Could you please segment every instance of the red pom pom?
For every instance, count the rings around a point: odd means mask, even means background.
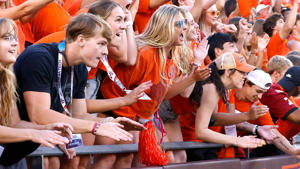
[[[153,126],[152,121],[148,121],[144,126],[148,129],[146,130],[140,131],[138,148],[139,152],[139,158],[141,162],[142,163],[148,166],[155,166],[159,165],[160,166],[167,165],[168,159],[167,155],[163,152],[158,143],[157,138],[156,140],[155,130]]]

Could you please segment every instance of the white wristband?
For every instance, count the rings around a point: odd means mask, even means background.
[[[252,132],[255,136],[257,134],[256,130],[257,132],[258,125],[254,125],[252,131]]]

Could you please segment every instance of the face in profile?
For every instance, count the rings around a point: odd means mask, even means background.
[[[238,70],[237,71],[236,69],[234,73],[230,75],[230,78],[232,82],[233,86],[233,88],[241,89],[242,88],[246,77],[246,73]]]
[[[88,38],[81,37],[79,38],[84,38],[83,43],[83,45],[81,49],[81,56],[83,59],[83,63],[90,67],[94,68],[97,67],[98,64],[101,58],[107,56],[108,54],[107,43],[108,45],[107,39],[102,36],[99,30],[94,37]],[[78,35],[81,36],[83,35]]]
[[[197,32],[199,28],[198,24],[195,21],[194,23],[194,19],[192,15],[190,15],[192,14],[188,12],[187,15],[186,20],[187,18],[188,23],[186,33],[186,39],[189,41],[196,40],[198,36],[198,33]]]

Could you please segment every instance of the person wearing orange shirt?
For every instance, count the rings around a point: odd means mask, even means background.
[[[182,46],[178,48],[178,55],[175,64],[177,64],[177,76],[175,81],[179,81],[183,78],[193,73],[193,71],[199,67],[202,68],[204,67],[204,60],[207,55],[208,46],[207,45],[207,41],[205,37],[201,42],[197,42],[200,35],[199,28],[198,24],[194,20],[192,14],[187,10],[185,10],[184,16],[187,20],[188,23],[186,33],[186,43]],[[179,123],[177,117],[176,113],[172,109],[169,100],[164,100],[160,106],[159,110],[161,118],[162,118],[166,132],[167,132],[166,141],[173,142],[183,141]],[[170,161],[175,163],[179,163],[186,162],[186,154],[185,150],[174,150],[169,152]],[[194,85],[189,86],[182,94],[183,95],[193,88]],[[172,156],[170,153],[172,152]]]
[[[177,96],[170,100],[172,107],[179,116],[179,120],[181,125],[183,136],[184,141],[200,141],[196,127],[197,121],[198,112],[202,105],[202,93],[206,91],[203,88],[203,82],[197,82],[190,96],[189,95],[189,100],[181,96]],[[224,103],[221,97],[218,102],[218,112],[214,112],[210,118],[214,118],[215,122],[212,120],[206,119],[210,122],[209,126],[219,126],[230,125],[250,120],[253,120],[260,116],[264,114],[264,111],[258,112],[255,110],[250,111],[247,113],[239,113],[241,114],[230,113],[228,112],[232,112],[233,107]],[[188,157],[188,161],[209,159],[213,159],[217,157],[216,153],[212,150],[188,150],[187,153]],[[226,148],[217,153],[220,158],[231,158],[235,157],[234,148]],[[209,129],[220,134],[221,132],[229,133],[223,130],[223,127],[210,127]],[[229,103],[234,104],[233,96],[231,91],[228,92]],[[223,142],[224,144],[225,140],[220,140],[219,143]],[[208,141],[208,138],[204,138],[204,141]],[[225,137],[231,137],[233,136],[227,135]],[[215,140],[210,142],[216,142]],[[223,57],[222,55],[218,57]],[[181,106],[186,105],[188,106]]]
[[[163,99],[168,99],[181,92],[188,86],[198,80],[202,80],[208,77],[210,73],[210,69],[197,70],[191,75],[179,82],[172,82],[176,75],[176,66],[173,61],[174,57],[174,52],[177,46],[183,45],[185,37],[186,23],[184,18],[182,9],[173,5],[163,5],[154,12],[148,25],[143,33],[137,37],[137,42],[139,50],[137,63],[133,66],[127,66],[123,64],[118,64],[114,70],[116,74],[125,87],[127,89],[131,89],[144,82],[151,80],[152,84],[151,89],[144,92],[150,97],[150,100],[140,100],[130,106],[124,107],[113,111],[116,116],[125,116],[136,120],[143,119],[150,119],[157,110]],[[105,79],[101,88],[104,98],[113,98],[126,95],[125,94],[116,83],[108,79]],[[127,164],[119,165],[121,167],[130,167],[131,163],[132,155],[128,155],[127,158]]]
[[[11,1],[2,1],[0,2],[1,8],[0,13],[0,17],[14,19],[17,23],[18,29],[19,49],[19,53],[23,51],[25,47],[25,36],[22,27],[24,26],[21,24],[24,24],[28,22],[34,17],[37,12],[45,6],[53,1],[54,0],[45,0],[47,1],[41,0],[36,1],[34,0],[28,0],[30,1],[25,1],[16,6],[12,6]]]
[[[136,30],[140,33],[142,33],[146,27],[147,23],[148,23],[150,18],[154,12],[158,9],[158,7],[164,4],[170,3],[170,0],[143,0],[139,2],[139,5],[135,20],[135,26]]]
[[[268,143],[272,142],[275,145],[268,145],[260,148],[254,149],[251,153],[250,157],[261,157],[282,154],[281,150],[282,151],[288,154],[295,155],[300,152],[293,148],[293,147],[286,138],[282,135],[278,131],[275,126],[273,128],[274,123],[271,116],[269,112],[255,120],[247,121],[250,123],[246,129],[254,134],[258,135],[267,140]],[[257,105],[262,105],[258,100],[270,87],[272,83],[272,79],[271,79],[270,75],[259,69],[249,72],[247,78],[242,89],[236,89],[234,94],[235,98],[235,109],[241,112],[246,112],[250,110],[252,106]],[[268,134],[273,134],[277,136],[272,140],[268,140]],[[281,151],[277,150],[280,149]]]
[[[208,129],[209,120],[211,116],[217,107],[217,101],[221,98],[225,104],[229,100],[226,96],[226,90],[236,88],[242,88],[246,73],[252,71],[255,67],[250,65],[246,63],[245,59],[241,55],[234,53],[227,52],[221,55],[209,66],[212,70],[212,74],[208,80],[204,82],[203,87],[201,98],[205,98],[200,100],[200,107],[197,109],[195,125],[196,138],[209,142],[224,144],[235,145],[241,147],[254,147],[261,146],[265,143],[262,140],[247,136],[243,137],[237,137],[230,135],[226,135],[218,133]]]
[[[271,38],[267,47],[267,52],[269,60],[275,55],[286,55],[289,51],[288,47],[287,46],[287,40],[290,33],[294,26],[296,21],[296,17],[298,8],[298,4],[299,0],[296,0],[290,13],[286,21],[283,20],[283,17],[279,14],[274,14],[267,18],[264,23],[263,26],[264,31],[268,34]]]
[[[32,31],[35,41],[39,40],[45,36],[58,31],[64,30],[65,27],[69,21],[71,17],[65,9],[61,7],[61,6],[54,2],[52,2],[40,10],[31,21]]]

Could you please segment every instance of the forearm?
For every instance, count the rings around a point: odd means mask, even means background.
[[[188,87],[181,93],[180,94],[181,96],[185,98],[189,98],[194,89],[196,83],[194,83]]]
[[[281,39],[283,40],[287,39],[288,35],[289,35],[291,30],[292,30],[294,25],[295,25],[297,14],[298,7],[298,3],[294,3],[293,7],[289,15],[288,16],[287,21],[286,21],[284,26],[282,30],[280,30],[279,34]]]
[[[196,0],[193,7],[190,12],[191,12],[192,16],[194,17],[194,21],[197,22],[198,22],[199,19],[201,15],[203,8],[203,0]]]
[[[11,127],[0,126],[0,143],[9,143],[16,142],[27,141],[31,140],[31,134],[32,130],[30,129],[19,129],[9,128]]]
[[[216,0],[216,6],[219,11],[220,11],[224,8],[225,2],[225,0]]]
[[[169,99],[175,96],[180,93],[182,93],[185,89],[191,85],[196,82],[193,76],[194,75],[190,75],[185,78],[177,82],[174,82],[168,89],[167,93],[165,97],[165,99]]]
[[[29,15],[33,13],[35,13],[42,8],[54,0],[28,0],[18,6],[13,7],[5,9],[1,9],[0,16],[0,17],[4,17],[9,18],[15,20],[21,19],[23,17]]]
[[[275,12],[280,13],[281,13],[281,0],[275,0],[275,4],[274,8]]]
[[[288,26],[289,27],[291,28],[295,25],[296,19],[298,8],[298,3],[294,3],[293,6],[293,7],[290,14],[289,15],[287,20],[286,23]]]
[[[262,68],[263,56],[264,51],[263,53],[263,51],[259,51],[258,54],[258,55],[255,66],[258,68]]]
[[[244,36],[245,37],[243,33],[240,32],[239,36],[238,34],[237,47],[238,49],[241,54],[244,44],[245,40]]]
[[[133,30],[132,25],[130,26],[128,26],[127,30],[126,28],[127,44],[127,61],[126,65],[132,66],[135,65],[137,58],[137,47],[135,38],[135,34]]]
[[[124,106],[127,106],[126,101],[125,102],[124,97],[117,97],[119,98],[107,99],[95,99],[97,100],[88,99],[86,100],[87,104],[87,112],[90,113],[96,113],[108,111],[117,109]]]
[[[240,123],[236,125],[237,129],[248,133],[252,133],[255,126],[255,125],[252,124],[247,122],[242,122],[244,123]]]
[[[222,113],[216,112],[218,113],[213,113],[213,115],[216,121],[214,125],[215,126],[224,126],[229,125],[236,124],[247,121],[248,119],[247,113]]]
[[[294,148],[286,138],[282,135],[280,133],[278,130],[274,129],[273,132],[274,133],[279,137],[273,140],[273,144],[279,149],[287,154],[294,155],[296,155],[295,149]]]
[[[165,3],[166,3],[170,0],[150,0],[149,7],[151,9],[156,8],[164,4]]]
[[[45,125],[53,123],[60,122],[69,123],[74,129],[73,133],[87,133],[91,132],[93,127],[94,123],[93,121],[89,121],[80,119],[72,118],[61,113],[54,111],[50,109],[46,109],[48,110],[39,110],[39,113],[35,113],[34,116],[35,117],[30,117],[30,120],[34,123],[40,124],[41,125]]]
[[[32,129],[43,130],[47,128],[46,125],[41,125],[29,122],[22,120],[19,121],[19,122],[12,126],[9,127],[13,127],[16,128],[28,129]]]
[[[237,137],[230,136],[215,132],[207,128],[205,129],[201,129],[197,130],[196,128],[196,132],[195,134],[197,139],[204,140],[202,141],[208,142],[220,144],[225,144],[236,145],[237,141]]]

